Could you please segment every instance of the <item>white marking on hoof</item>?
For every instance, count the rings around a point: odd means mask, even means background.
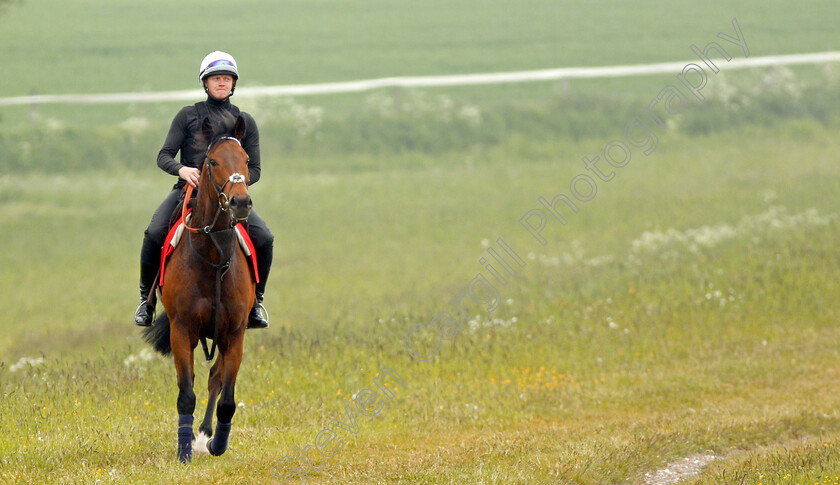
[[[210,439],[210,437],[202,432],[201,431],[193,441],[193,453],[208,454],[209,452],[207,444]]]

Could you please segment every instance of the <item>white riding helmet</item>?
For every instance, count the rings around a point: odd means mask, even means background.
[[[226,74],[231,75],[236,82],[239,77],[238,69],[235,59],[230,54],[220,51],[215,51],[205,56],[201,63],[199,74],[199,80],[202,84],[206,78],[212,75]]]

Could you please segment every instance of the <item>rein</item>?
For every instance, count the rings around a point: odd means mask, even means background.
[[[194,189],[192,185],[187,184],[185,197],[182,209],[182,221],[185,228],[191,232],[188,238],[192,252],[216,271],[214,299],[211,319],[214,330],[212,347],[209,351],[205,337],[201,337],[200,341],[207,361],[212,361],[216,351],[219,331],[219,309],[221,305],[221,284],[223,279],[230,267],[232,258],[236,247],[236,239],[232,237],[231,250],[225,259],[225,252],[217,241],[214,235],[220,232],[229,232],[234,230],[233,226],[241,221],[232,217],[228,228],[212,230],[222,212],[227,212],[229,207],[229,199],[225,189],[229,192],[236,183],[245,183],[245,177],[238,173],[233,173],[224,183],[221,187],[217,186],[212,176],[212,166],[209,162],[209,158],[205,157],[206,174],[209,183],[214,190],[218,203],[216,212],[211,223],[201,228],[190,227],[187,223],[187,207]],[[221,259],[219,263],[214,263],[195,249],[193,245],[192,234],[207,234],[219,253]],[[235,140],[241,147],[241,142],[236,138],[225,136],[210,144],[207,150],[207,156],[213,146],[224,140]]]

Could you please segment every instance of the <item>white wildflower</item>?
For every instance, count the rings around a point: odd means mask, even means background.
[[[26,357],[22,357],[18,362],[10,366],[10,371],[15,372],[27,366],[31,366],[33,367],[42,364],[44,361],[43,357],[33,358]]]
[[[482,122],[482,118],[480,110],[477,106],[466,105],[461,107],[458,113],[459,118],[463,119],[470,125],[474,127],[480,125]]]
[[[53,118],[46,118],[43,122],[46,128],[51,131],[62,131],[66,128],[66,123],[60,120]]]
[[[656,253],[662,257],[673,256],[676,250],[683,247],[693,254],[704,248],[710,248],[740,236],[750,236],[755,243],[761,240],[754,234],[770,230],[793,229],[805,226],[819,226],[826,225],[836,218],[836,214],[822,216],[814,207],[798,214],[788,214],[786,208],[781,206],[772,206],[762,213],[743,217],[736,225],[723,224],[712,226],[705,225],[698,228],[691,228],[681,231],[671,228],[664,231],[645,231],[630,243],[631,249],[630,261],[637,261],[636,255],[642,253]]]
[[[119,124],[119,127],[123,130],[129,133],[133,133],[137,134],[149,129],[150,125],[148,118],[142,117],[130,117]]]
[[[149,348],[144,348],[137,354],[133,355],[129,355],[124,361],[124,365],[129,366],[133,364],[141,362],[145,362],[151,360],[154,356],[153,352]]]
[[[611,263],[615,258],[611,255],[603,255],[598,257],[592,258],[585,261],[584,264],[588,266],[595,267],[600,266],[604,264]]]

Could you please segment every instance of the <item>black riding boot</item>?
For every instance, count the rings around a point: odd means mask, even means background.
[[[135,313],[134,322],[136,325],[145,327],[152,325],[155,310],[155,306],[149,302],[150,293],[158,274],[159,268],[159,259],[152,256],[160,253],[159,249],[156,251],[151,242],[145,239],[141,253],[140,295],[140,303]]]
[[[262,304],[263,294],[257,290],[255,303],[250,312],[248,324],[246,329],[260,329],[269,327],[269,322],[267,318],[267,311]]]
[[[269,328],[268,312],[262,304],[265,288],[273,257],[273,244],[269,243],[257,250],[257,262],[260,282],[256,284],[256,296],[255,303],[249,315],[249,319],[247,329],[254,329]]]

